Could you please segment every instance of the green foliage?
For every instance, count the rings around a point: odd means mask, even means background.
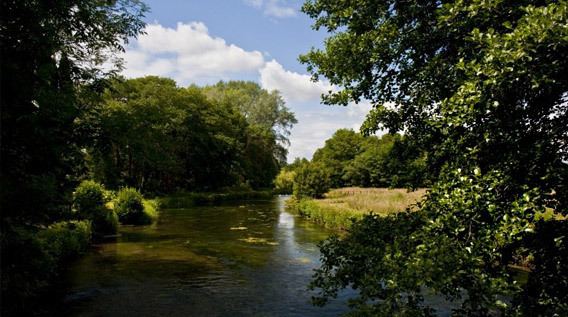
[[[152,215],[147,212],[144,204],[144,200],[142,194],[134,188],[125,187],[119,190],[117,194],[114,206],[114,209],[121,223],[124,224],[143,225],[152,223]]]
[[[294,116],[285,106],[277,93],[269,93],[255,84],[239,82],[221,83],[215,86],[202,88],[194,86],[186,88],[177,87],[175,82],[170,79],[149,76],[144,78],[114,81],[105,92],[100,106],[82,118],[81,125],[90,134],[97,135],[88,153],[89,165],[94,177],[112,188],[127,186],[139,188],[145,193],[166,194],[182,190],[191,191],[216,191],[223,187],[239,184],[248,184],[254,188],[270,188],[273,180],[286,156],[285,147],[290,128],[296,122]],[[261,103],[256,106],[244,103],[252,100]]]
[[[312,161],[323,164],[330,172],[331,188],[338,188],[349,186],[372,187],[402,187],[417,188],[429,185],[431,176],[425,163],[426,151],[422,151],[408,138],[403,137],[398,134],[387,134],[381,137],[371,136],[365,137],[351,130],[339,129],[330,139],[326,140],[325,146],[316,151]]]
[[[0,1],[0,70],[1,145],[0,150],[0,195],[2,238],[0,247],[2,254],[2,315],[29,316],[42,309],[41,301],[35,295],[42,291],[48,296],[46,285],[53,280],[61,259],[82,248],[90,235],[83,223],[56,224],[44,229],[39,229],[70,214],[73,188],[77,180],[84,176],[83,148],[89,139],[77,130],[78,119],[92,104],[91,96],[96,94],[106,78],[121,64],[116,54],[122,51],[125,44],[144,28],[143,17],[147,7],[138,0],[104,1],[79,0],[75,1],[21,1]]]
[[[250,190],[226,191],[219,193],[206,193],[202,192],[184,193],[182,192],[163,197],[157,198],[160,208],[186,208],[198,205],[218,203],[226,201],[243,200],[268,199],[272,197],[272,191],[255,191],[248,189]]]
[[[351,235],[343,241],[334,238],[323,244],[323,266],[313,283],[322,290],[323,298],[334,295],[338,288],[356,285],[362,298],[353,305],[359,312],[371,315],[427,315],[432,312],[421,303],[423,286],[463,304],[456,315],[477,315],[502,314],[539,316],[567,314],[565,304],[566,274],[559,274],[554,281],[549,277],[566,264],[565,235],[559,231],[567,225],[563,219],[536,220],[547,208],[560,215],[568,213],[568,159],[566,146],[568,119],[567,95],[568,79],[568,1],[461,1],[442,3],[435,1],[356,1],[307,0],[302,10],[315,19],[314,28],[324,28],[331,32],[323,50],[315,49],[300,58],[315,77],[324,76],[342,88],[324,97],[326,104],[341,104],[368,99],[374,106],[362,128],[366,135],[385,128],[393,133],[403,131],[421,153],[413,164],[439,175],[419,213],[408,213],[384,218],[370,217],[354,227]],[[527,285],[515,284],[507,266],[514,263],[512,254],[525,252],[534,261]]]
[[[287,207],[292,211],[312,221],[320,224],[329,228],[346,230],[350,228],[355,221],[362,219],[365,213],[355,210],[350,209],[318,204],[317,200],[307,199],[296,200],[295,198],[292,198],[287,201]]]
[[[295,172],[293,170],[283,169],[282,169],[275,179],[274,182],[275,191],[280,194],[292,194],[293,190],[294,180],[295,176]]]
[[[1,274],[2,292],[2,315],[29,315],[38,312],[39,305],[44,297],[49,298],[49,286],[57,278],[63,263],[85,252],[89,245],[91,234],[90,223],[86,221],[68,221],[54,223],[45,228],[5,226],[1,232],[3,257]]]
[[[106,207],[105,204],[109,201],[107,192],[101,184],[91,180],[87,180],[80,183],[76,189],[73,196],[74,204],[80,218],[90,220],[92,225],[93,232],[97,234],[113,234],[117,232],[118,226],[118,217],[114,211]]]
[[[107,208],[103,206],[97,209],[96,213],[92,214],[90,219],[92,226],[92,231],[97,235],[102,235],[115,234],[118,230],[119,220],[118,216],[114,210]]]
[[[75,131],[75,121],[88,106],[79,101],[79,95],[87,91],[93,91],[108,74],[103,69],[118,62],[114,53],[120,52],[125,44],[144,27],[143,16],[146,10],[145,5],[136,0],[114,1],[109,2],[83,0],[52,3],[23,0],[19,1],[1,1],[0,8],[2,26],[0,33],[2,63],[0,100],[2,112],[1,121],[1,189],[0,203],[4,210],[4,216],[19,220],[48,223],[61,217],[65,207],[69,202],[73,183],[82,166],[82,156],[79,150],[84,141]],[[100,66],[107,60],[106,67]]]
[[[105,197],[105,189],[101,184],[91,180],[87,180],[80,183],[77,187],[73,195],[73,200],[74,206],[80,215],[84,218],[89,218],[99,209],[104,206],[106,202]]]
[[[297,199],[301,199],[302,197],[321,198],[329,189],[331,185],[330,178],[330,172],[327,167],[320,163],[312,163],[301,165],[295,172],[293,190],[293,194]]]
[[[58,260],[66,260],[84,252],[89,245],[91,237],[91,226],[89,221],[67,221],[65,222],[59,222],[52,224],[38,233],[38,238],[42,245],[52,258]]]

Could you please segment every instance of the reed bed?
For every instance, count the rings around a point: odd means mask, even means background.
[[[324,199],[303,199],[299,201],[292,199],[288,202],[289,209],[313,221],[335,229],[347,229],[351,226],[352,222],[362,218],[364,216],[371,213],[383,216],[402,211],[408,208],[416,208],[415,204],[424,197],[427,189],[420,189],[413,191],[409,191],[405,189],[365,188],[350,187],[350,188],[335,189],[326,194]]]

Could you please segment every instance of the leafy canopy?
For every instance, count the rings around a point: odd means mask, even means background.
[[[374,106],[362,128],[368,134],[385,128],[391,132],[403,131],[408,139],[429,153],[425,162],[431,170],[440,171],[439,179],[417,213],[405,213],[384,219],[375,217],[366,218],[345,240],[331,239],[323,245],[323,264],[314,281],[314,286],[321,288],[323,299],[334,295],[339,288],[353,286],[360,290],[361,297],[353,303],[358,312],[381,315],[427,315],[433,313],[423,304],[422,287],[426,286],[451,300],[462,300],[458,315],[487,315],[499,312],[515,315],[567,315],[566,273],[551,279],[550,275],[565,269],[567,237],[561,233],[567,226],[561,215],[568,215],[568,26],[568,1],[368,1],[307,0],[302,10],[315,20],[314,27],[330,32],[323,49],[315,49],[300,58],[316,78],[323,76],[342,89],[324,96],[324,103],[345,105],[351,101],[369,100]],[[532,259],[528,283],[520,285],[512,278],[509,265],[517,263],[519,257]],[[544,210],[550,210],[559,216],[546,222],[537,220]]]

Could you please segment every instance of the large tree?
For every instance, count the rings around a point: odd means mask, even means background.
[[[105,77],[103,62],[118,63],[115,53],[121,51],[130,38],[137,35],[144,25],[142,19],[146,7],[137,0],[101,1],[86,0],[70,1],[7,0],[0,3],[1,90],[1,193],[0,202],[5,217],[31,219],[44,221],[57,216],[57,212],[65,202],[69,182],[74,174],[74,168],[82,159],[77,141],[74,136],[74,121],[84,109],[79,100],[79,85],[96,86],[100,79]]]
[[[421,303],[423,286],[452,300],[462,299],[461,309],[455,313],[482,315],[497,313],[548,315],[568,313],[568,292],[566,220],[559,220],[568,213],[568,1],[367,1],[308,0],[302,10],[315,20],[315,29],[324,28],[331,33],[322,50],[315,49],[300,58],[316,78],[323,76],[342,89],[323,97],[327,104],[341,104],[368,99],[374,106],[362,128],[368,133],[382,129],[404,132],[408,138],[428,151],[428,164],[442,173],[417,213],[406,213],[384,219],[372,216],[353,228],[352,234],[344,240],[332,239],[323,245],[323,264],[313,284],[321,288],[324,299],[335,294],[337,289],[350,285],[360,289],[361,298],[353,304],[362,312],[386,315],[427,315],[432,312]],[[521,285],[515,281],[508,265],[518,262],[518,257],[534,258],[528,283]],[[555,213],[556,219],[538,221],[543,211]]]

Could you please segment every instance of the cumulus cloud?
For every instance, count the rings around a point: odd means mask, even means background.
[[[287,102],[292,102],[319,101],[322,94],[333,90],[332,85],[322,81],[315,82],[311,81],[311,77],[308,75],[289,71],[284,69],[283,66],[276,61],[272,60],[266,64],[260,71],[260,82],[263,88],[270,90],[279,90]]]
[[[178,23],[175,29],[165,27],[159,24],[151,24],[146,27],[146,34],[142,35],[128,47],[124,57],[126,64],[125,75],[131,77],[146,75],[153,75],[170,76],[181,82],[193,81],[198,82],[212,78],[216,80],[227,79],[231,74],[254,73],[265,63],[262,53],[258,51],[247,51],[233,44],[228,44],[224,39],[211,36],[206,26],[200,22],[192,22],[187,24],[183,23]]]
[[[293,17],[297,15],[297,11],[292,7],[286,4],[286,2],[282,0],[244,0],[245,3],[255,8],[262,10],[265,15],[277,18],[282,18]]]

